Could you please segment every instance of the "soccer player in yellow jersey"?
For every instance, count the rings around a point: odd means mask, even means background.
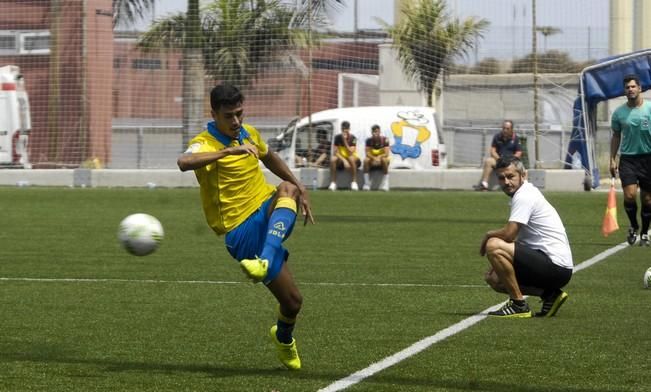
[[[357,176],[357,169],[361,166],[361,161],[358,156],[356,151],[357,145],[357,137],[350,132],[350,123],[344,120],[341,124],[341,133],[335,136],[333,142],[334,148],[330,163],[331,181],[328,189],[332,191],[337,191],[336,178],[337,170],[350,170],[352,178],[351,183],[351,190],[358,191]]]
[[[364,180],[363,190],[368,191],[371,189],[370,170],[372,168],[378,168],[382,169],[383,175],[382,181],[379,188],[384,191],[389,191],[389,176],[388,172],[390,161],[390,148],[388,139],[381,134],[381,130],[379,125],[376,124],[371,127],[371,137],[367,138],[365,144],[365,149],[366,155],[363,162]]]
[[[279,302],[277,323],[272,326],[270,333],[281,361],[287,368],[295,370],[301,367],[295,340],[292,335],[297,316],[302,306],[302,296],[287,266],[289,252],[281,245],[289,236],[295,223],[297,211],[301,209],[305,224],[314,222],[307,190],[295,177],[282,159],[269,149],[255,128],[243,122],[243,107],[244,97],[238,88],[227,82],[214,87],[210,94],[212,121],[207,124],[207,129],[196,136],[189,143],[189,147],[178,159],[177,163],[181,171],[194,170],[200,189],[202,203],[207,223],[219,235],[225,235],[226,250],[238,261],[245,275],[255,283],[262,281]],[[266,182],[259,161],[283,181],[276,187]]]

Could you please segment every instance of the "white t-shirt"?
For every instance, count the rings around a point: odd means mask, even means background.
[[[540,250],[550,257],[553,263],[563,267],[573,269],[573,263],[571,251],[565,229],[560,217],[554,207],[547,201],[539,190],[532,184],[525,181],[513,196],[510,203],[511,209],[509,220],[521,224],[516,241],[521,244],[535,250]]]

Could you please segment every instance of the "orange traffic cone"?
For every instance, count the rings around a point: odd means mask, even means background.
[[[604,237],[606,237],[613,232],[619,229],[617,218],[616,200],[615,181],[614,176],[611,180],[611,186],[608,195],[606,212],[603,221],[601,230]]]

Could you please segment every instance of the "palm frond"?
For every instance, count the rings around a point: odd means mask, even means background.
[[[138,19],[142,18],[145,12],[151,9],[155,0],[113,0],[112,4],[113,16],[113,25],[115,26],[119,24],[134,24]]]

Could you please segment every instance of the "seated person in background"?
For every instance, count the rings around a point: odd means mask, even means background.
[[[328,137],[328,130],[319,127],[316,132],[316,136],[317,146],[308,150],[306,145],[303,145],[299,138],[297,139],[296,146],[295,167],[328,167],[330,160],[330,141]],[[302,148],[298,149],[300,145]]]
[[[490,150],[490,156],[486,157],[483,164],[483,172],[480,182],[475,188],[476,190],[483,191],[489,190],[489,186],[488,181],[490,176],[494,169],[496,162],[500,158],[505,158],[511,156],[521,158],[522,154],[522,150],[518,137],[514,131],[514,125],[512,120],[504,120],[502,126],[502,130],[493,137]]]
[[[350,123],[344,120],[341,124],[342,133],[335,136],[334,141],[334,151],[330,161],[331,181],[328,189],[332,191],[337,191],[336,180],[336,173],[338,169],[350,170],[352,175],[351,190],[356,191],[359,189],[358,185],[356,181],[357,171],[361,164],[361,161],[357,155],[356,150],[357,141],[355,136],[350,133]]]
[[[330,141],[328,137],[328,130],[320,128],[317,131],[316,137],[318,145],[312,151],[309,164],[310,167],[328,167],[330,163]]]
[[[364,181],[363,190],[367,191],[370,190],[370,175],[369,173],[371,168],[382,168],[383,176],[380,188],[382,191],[389,191],[389,176],[388,171],[390,160],[390,156],[389,141],[385,136],[381,135],[380,126],[378,125],[373,125],[371,129],[372,133],[372,136],[366,139],[365,145],[366,153],[363,166],[364,176]]]

